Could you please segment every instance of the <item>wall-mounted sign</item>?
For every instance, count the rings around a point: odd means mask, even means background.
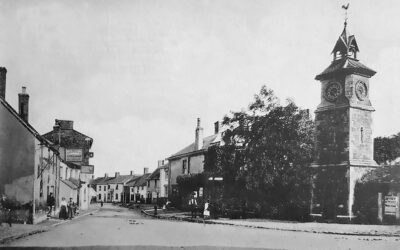
[[[86,174],[94,174],[94,166],[92,165],[84,165],[82,166],[81,167],[81,173]]]
[[[398,197],[396,196],[385,196],[384,205],[385,206],[384,210],[384,214],[387,215],[396,215],[396,211],[398,208]]]
[[[88,153],[90,158],[93,158],[94,157],[94,153],[92,152],[90,152]]]
[[[81,162],[83,159],[83,150],[81,149],[66,149],[66,161],[71,162]]]

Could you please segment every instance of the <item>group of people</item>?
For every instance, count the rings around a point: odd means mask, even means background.
[[[197,209],[198,211],[197,201],[194,195],[193,194],[191,198],[189,201],[189,205],[191,212],[191,218],[196,218],[197,216]],[[208,199],[204,204],[203,217],[204,219],[208,219],[210,216],[210,204]]]
[[[11,227],[12,225],[12,219],[13,215],[12,214],[12,209],[8,208],[6,205],[6,197],[5,195],[1,195],[0,198],[0,226],[2,226],[2,223],[5,222]]]
[[[68,202],[66,200],[63,196],[60,205],[60,209],[59,218],[62,219],[66,220],[67,219],[71,219],[76,215],[77,211],[77,205],[73,200],[71,197]]]

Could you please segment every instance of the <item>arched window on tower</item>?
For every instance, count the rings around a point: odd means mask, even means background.
[[[363,143],[364,143],[364,130],[362,126],[360,129],[360,142]]]

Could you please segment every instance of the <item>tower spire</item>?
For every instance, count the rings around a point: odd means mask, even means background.
[[[346,4],[348,5],[342,5],[342,10],[343,8],[345,12],[345,16],[344,27],[346,29],[347,24],[348,14],[349,3]]]

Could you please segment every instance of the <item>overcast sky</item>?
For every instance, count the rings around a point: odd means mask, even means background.
[[[75,129],[95,139],[93,149],[95,156],[92,160],[97,176],[118,171],[125,175],[131,170],[141,174],[143,167],[156,168],[157,160],[165,158],[194,141],[194,131],[197,117],[201,117],[205,135],[213,134],[213,123],[231,111],[246,107],[263,84],[273,89],[281,100],[292,97],[298,105],[314,111],[320,100],[320,84],[313,78],[328,66],[332,59],[330,53],[343,28],[344,13],[340,6],[348,1],[297,1],[206,0],[112,1],[12,1],[0,0],[0,65],[8,69],[6,98],[15,108],[20,87],[25,85],[30,96],[30,122],[41,134],[50,131],[56,118],[74,120]],[[360,50],[359,60],[378,72],[371,80],[370,94],[374,108],[374,136],[389,135],[400,132],[400,3],[396,1],[381,1],[359,0],[350,2],[349,31],[356,36]]]

